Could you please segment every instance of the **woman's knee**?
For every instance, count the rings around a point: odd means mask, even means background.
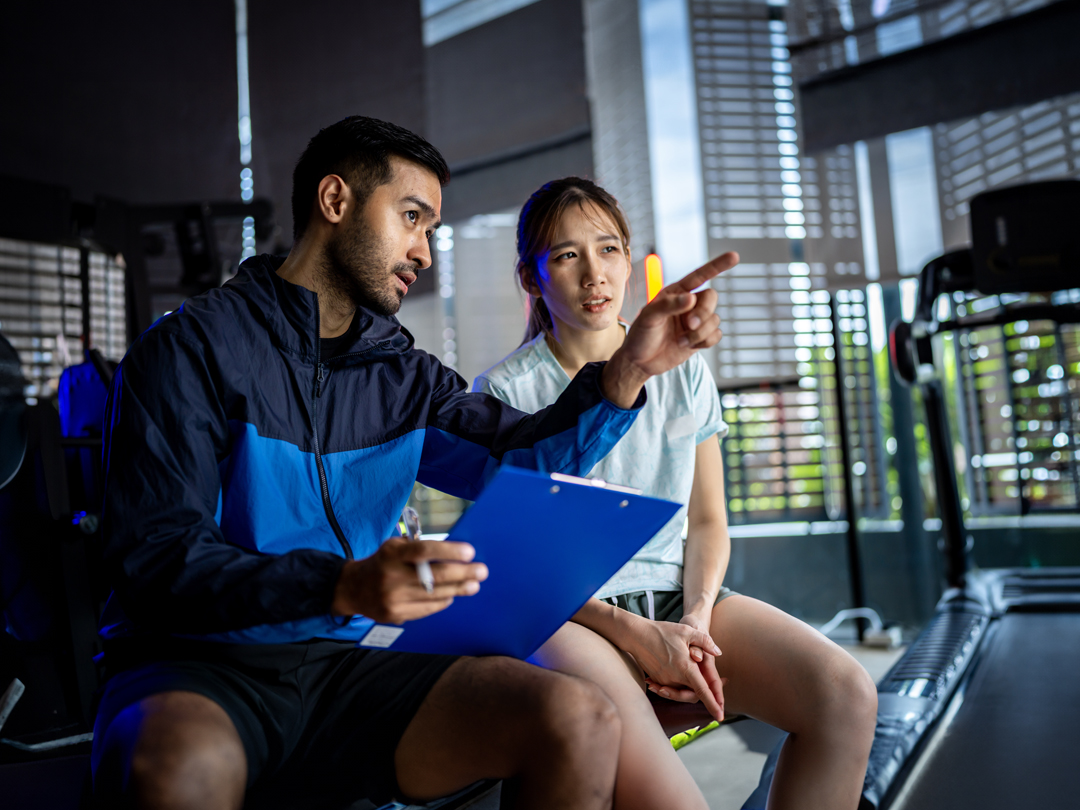
[[[828,664],[821,688],[821,695],[825,718],[833,725],[849,733],[861,736],[872,735],[876,725],[877,707],[877,693],[876,686],[866,669],[845,651],[840,651]]]

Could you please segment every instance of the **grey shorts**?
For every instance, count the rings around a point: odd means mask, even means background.
[[[676,591],[636,591],[604,598],[601,600],[635,614],[657,621],[679,622],[684,613],[684,596],[682,590]],[[722,585],[713,605],[737,593]]]

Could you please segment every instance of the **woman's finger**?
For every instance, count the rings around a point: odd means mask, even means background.
[[[709,658],[701,663],[699,667],[699,671],[709,690],[719,706],[721,714],[717,719],[722,722],[725,702],[723,691],[723,685],[726,679],[721,678],[716,670],[715,662],[715,658]]]
[[[699,696],[691,689],[662,685],[655,685],[650,685],[650,690],[664,698],[670,700],[687,703],[695,703],[699,702]]]
[[[717,656],[722,654],[720,649],[710,635],[702,631],[696,631],[694,636],[689,643],[694,647],[700,648],[700,650],[710,655]]]
[[[708,662],[704,662],[701,668],[696,668],[693,672],[688,673],[689,684],[711,715],[719,721],[723,721],[722,690],[719,701],[711,686],[703,676],[701,669],[708,666]]]

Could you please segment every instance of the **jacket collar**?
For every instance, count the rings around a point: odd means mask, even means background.
[[[284,258],[263,254],[249,259],[240,265],[238,273],[225,284],[244,298],[280,348],[315,362],[318,344],[318,297],[315,292],[282,279],[276,271],[284,262]],[[375,359],[405,353],[413,347],[414,340],[394,316],[384,316],[362,306],[357,309],[350,332],[355,337],[350,345],[338,355],[339,360],[346,361],[353,354],[357,360]]]

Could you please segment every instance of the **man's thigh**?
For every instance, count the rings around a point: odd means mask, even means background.
[[[398,780],[406,796],[426,798],[452,793],[480,780],[514,777],[537,745],[543,745],[537,733],[544,724],[558,723],[557,715],[561,712],[570,714],[593,687],[582,680],[562,673],[549,671],[515,659],[500,657],[464,658],[455,663],[434,686],[409,725],[396,750],[395,765]]]
[[[235,780],[243,790],[264,769],[272,751],[281,747],[272,737],[281,727],[266,720],[267,709],[272,705],[277,719],[284,716],[284,706],[274,706],[273,697],[252,695],[250,687],[224,668],[193,661],[177,662],[156,661],[115,673],[106,683],[98,706],[92,755],[95,792],[102,801],[126,791],[135,755],[141,752],[144,758],[195,757],[208,750],[224,751],[239,748],[230,759],[237,772]]]
[[[380,806],[405,795],[397,783],[393,757],[401,737],[436,684],[458,659],[452,656],[428,655],[355,649],[340,656],[334,655],[305,668],[298,678],[303,695],[303,726],[282,766],[269,772],[251,787],[249,805],[261,808],[327,808],[346,807],[363,797]]]
[[[134,715],[128,710],[152,696],[178,691],[209,698],[229,717],[243,743],[247,764],[247,805],[254,807],[345,807],[364,797],[379,805],[400,794],[396,784],[393,758],[398,741],[432,687],[456,658],[363,650],[333,641],[293,645],[252,645],[221,650],[208,661],[199,647],[188,661],[148,661],[114,675],[107,683],[100,703],[95,733],[95,772],[109,765],[104,746],[111,725],[128,723]],[[137,736],[138,729],[125,729],[125,737]]]

